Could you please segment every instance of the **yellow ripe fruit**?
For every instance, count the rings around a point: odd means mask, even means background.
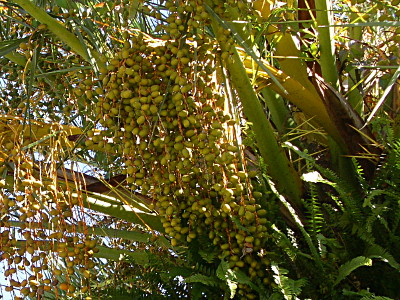
[[[73,293],[75,292],[76,288],[75,286],[71,285],[69,285],[68,290],[68,292]]]
[[[47,25],[45,24],[41,24],[36,28],[39,30],[43,30],[47,29]]]
[[[48,285],[44,285],[46,286],[43,286],[44,291],[51,291],[52,289],[52,287]]]
[[[36,286],[36,287],[40,285],[40,283],[36,280],[30,280],[29,282],[30,286]]]
[[[59,287],[61,290],[66,291],[69,289],[69,284],[65,282],[64,282],[60,284]]]
[[[20,290],[21,294],[25,296],[29,294],[30,290],[30,289],[26,287],[24,288],[23,288]]]
[[[23,50],[27,50],[28,49],[28,45],[25,43],[20,43],[19,47]]]
[[[86,270],[83,272],[83,276],[86,278],[90,278],[91,276],[91,275],[90,271]]]

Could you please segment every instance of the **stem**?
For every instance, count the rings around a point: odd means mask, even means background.
[[[159,232],[164,232],[164,229],[161,223],[160,218],[156,215],[142,212],[138,209],[129,207],[128,205],[114,204],[107,203],[98,199],[90,197],[87,197],[83,202],[85,207],[102,213],[134,223],[139,224],[145,226],[150,230],[155,230]]]
[[[288,119],[290,116],[290,112],[284,102],[281,96],[277,93],[273,91],[269,88],[264,88],[261,92],[262,95],[270,113],[271,119],[273,123],[277,129],[279,133],[283,134],[288,130],[286,129],[292,127],[288,123]]]
[[[232,46],[231,49],[225,49],[224,43],[220,43],[222,47],[225,51],[232,51],[231,58],[225,60],[225,65],[229,73],[232,86],[236,89],[242,104],[244,113],[247,118],[253,125],[253,129],[261,156],[268,167],[268,172],[279,191],[287,197],[296,208],[300,208],[302,205],[301,199],[302,191],[302,183],[298,174],[287,157],[285,151],[277,141],[274,130],[272,126],[264,112],[261,104],[246,72],[245,66],[240,57],[236,47]],[[222,33],[218,30],[220,25],[223,28],[229,27],[240,44],[245,50],[258,64],[264,72],[268,74],[273,82],[282,89],[281,92],[286,93],[280,82],[275,78],[270,69],[268,69],[248,46],[244,40],[236,32],[235,28],[227,26],[226,22],[220,19],[216,13],[207,5],[208,11],[214,19],[212,26],[220,42]]]
[[[276,139],[274,131],[262,108],[259,100],[250,81],[242,62],[235,47],[231,60],[227,60],[227,68],[230,73],[230,78],[233,85],[237,91],[242,103],[244,113],[249,121],[253,123],[253,128],[261,155],[268,167],[269,173],[281,193],[288,196],[289,199],[299,207],[301,206],[301,200],[302,186],[300,178],[288,159],[283,149]]]
[[[330,1],[324,0],[315,0],[316,12],[316,16],[317,28],[320,46],[320,62],[322,73],[322,75],[326,82],[330,83],[335,89],[338,89],[339,85],[336,62],[335,57],[333,35],[331,24],[330,7]]]
[[[102,236],[112,238],[121,238],[127,240],[146,243],[155,236],[151,234],[143,232],[128,230],[121,230],[109,228],[99,227],[86,227],[84,230],[79,227],[75,227],[74,231],[78,233],[83,233],[92,234],[96,236]],[[30,228],[52,230],[52,224],[50,223],[36,222],[30,223]],[[157,245],[166,247],[170,247],[168,241],[165,237],[161,236],[157,236],[156,241]],[[8,221],[9,226],[15,228],[21,228],[26,225],[24,222],[16,221]]]
[[[122,257],[126,256],[131,258],[129,259],[133,259],[135,263],[140,265],[147,266],[149,263],[149,257],[147,253],[143,250],[138,249],[134,251],[130,251],[128,250],[111,248],[103,246],[96,246],[96,248],[100,251],[94,255],[95,257],[104,258],[110,260],[116,261],[120,261]]]
[[[361,115],[364,110],[362,98],[362,92],[359,87],[357,87],[359,79],[359,70],[351,69],[349,72],[348,80],[349,86],[348,101],[353,108]],[[364,53],[361,45],[362,35],[362,26],[357,26],[355,27],[349,27],[349,37],[352,44],[350,46],[350,56],[352,59],[355,58],[362,59]],[[352,12],[350,15],[351,19],[351,23],[355,22],[359,17],[357,12]]]

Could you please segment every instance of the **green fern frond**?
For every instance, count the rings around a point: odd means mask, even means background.
[[[366,296],[360,299],[361,300],[393,300],[395,299],[383,296]]]
[[[375,205],[380,202],[387,201],[387,211],[385,218],[392,232],[398,232],[400,223],[400,199],[398,190],[400,185],[400,140],[391,142],[386,148],[388,152],[381,158],[383,159],[378,167],[375,175],[375,179],[372,185],[372,189],[370,193],[371,196],[367,198],[366,204],[372,203]],[[377,201],[372,202],[372,198]]]
[[[373,293],[367,290],[363,290],[356,292],[345,290],[343,290],[343,295],[346,296],[355,297],[353,296],[363,297],[358,299],[361,300],[393,300],[395,299],[383,296],[377,296]]]
[[[352,215],[346,213],[341,216],[339,225],[343,227],[344,228],[348,228],[349,226],[351,230],[351,234],[357,237],[365,242],[370,245],[375,243],[375,238],[372,233],[367,231],[367,228],[363,227],[365,226],[365,222],[363,223],[354,222],[353,218],[352,220]]]
[[[222,259],[217,269],[216,274],[217,277],[222,280],[225,280],[226,277],[229,269],[229,262],[223,259]]]
[[[217,278],[212,276],[211,277],[206,275],[200,274],[197,273],[186,278],[185,277],[185,282],[188,283],[200,283],[209,286],[217,287],[220,284]]]
[[[204,260],[208,263],[213,263],[216,257],[218,256],[218,252],[216,251],[211,251],[201,250],[200,249],[199,254],[202,258]]]
[[[325,180],[320,181],[331,186],[335,189],[346,208],[346,210],[351,216],[351,220],[356,222],[362,224],[365,218],[362,208],[362,196],[360,190],[356,190],[352,185],[341,178],[333,171],[329,169],[323,167],[318,164],[313,157],[306,153],[300,150],[289,143],[285,143],[286,146],[298,154],[302,158],[306,160],[309,164],[311,166],[320,173]]]
[[[280,200],[281,203],[285,206],[286,206],[288,213],[289,211],[294,220],[298,229],[301,233],[310,251],[312,259],[315,261],[316,265],[321,273],[323,270],[323,266],[320,255],[319,254],[317,248],[318,246],[316,242],[314,244],[314,242],[310,235],[306,230],[295,210],[293,208],[287,200],[281,195],[278,192],[274,187],[272,183],[271,185],[271,189]],[[292,246],[295,248],[297,248],[296,242],[294,242]],[[302,253],[299,250],[298,253]],[[289,243],[292,244],[292,242]]]
[[[311,236],[315,236],[319,233],[320,233],[324,224],[324,217],[321,208],[321,206],[318,200],[318,196],[316,186],[314,183],[310,183],[309,189],[310,191],[310,196],[304,203],[307,210],[306,216],[307,218],[307,229]]]
[[[365,190],[368,186],[368,184],[364,176],[364,171],[360,164],[357,160],[357,159],[353,157],[352,160],[352,162],[355,168],[355,174],[363,190]]]
[[[375,245],[371,245],[366,251],[364,255],[370,258],[376,258],[380,259],[385,262],[386,262],[392,267],[398,270],[400,270],[400,265],[395,259],[387,250],[382,247],[378,245],[374,244]]]
[[[371,232],[373,231],[373,227],[376,222],[380,222],[387,231],[390,232],[389,224],[388,223],[386,219],[382,216],[388,209],[388,202],[390,201],[386,201],[383,203],[378,205],[378,204],[372,206],[371,209],[371,213],[366,220],[365,225],[367,232]],[[383,232],[379,233],[382,234],[382,233]]]
[[[272,226],[272,230],[275,230],[272,234],[272,238],[278,248],[280,248],[282,252],[286,254],[291,260],[295,260],[295,259],[299,254],[299,249],[295,247],[287,236],[275,226]]]
[[[322,167],[318,165],[315,165],[316,169],[320,172],[322,176],[330,182],[332,182],[331,186],[335,189],[344,205],[346,207],[346,211],[350,214],[352,219],[356,222],[363,223],[365,216],[362,210],[362,198],[359,191],[355,191],[347,182],[343,180],[338,176],[331,170]]]
[[[378,245],[374,244],[369,247],[366,252],[364,256],[359,256],[352,259],[344,264],[339,268],[337,277],[335,281],[334,286],[335,286],[348,276],[352,272],[358,268],[364,266],[372,266],[372,258],[379,259],[387,263],[395,269],[399,270],[400,266],[391,254],[387,252],[388,251]]]
[[[198,262],[197,262],[194,269],[199,272],[203,274],[208,276],[212,276],[215,275],[216,270],[215,269],[213,266],[202,264],[204,263]]]
[[[303,287],[307,284],[307,280],[304,278],[297,280],[293,280],[285,275],[289,273],[288,270],[279,267],[279,265],[275,262],[271,262],[271,268],[274,273],[274,280],[277,285],[285,299],[289,300],[296,299],[301,292]]]
[[[205,275],[215,275],[216,267],[214,262],[215,258],[218,254],[214,246],[209,242],[208,237],[199,235],[197,239],[193,240],[192,242],[188,244],[188,251],[187,253],[188,261],[193,267],[194,265],[195,270]]]
[[[391,187],[396,188],[400,183],[400,177],[398,176],[400,169],[400,140],[394,141],[385,148],[389,150],[381,156],[382,160],[378,166],[376,174],[375,173],[374,187],[379,189],[382,185]]]
[[[371,266],[372,264],[372,259],[368,257],[362,256],[358,256],[349,261],[344,264],[339,268],[337,277],[334,283],[334,287],[335,286],[348,276],[350,273],[360,267],[365,266]]]
[[[363,207],[372,207],[372,201],[373,199],[386,193],[386,191],[382,190],[371,190],[366,196],[363,203]]]
[[[230,298],[233,298],[236,293],[237,285],[242,284],[247,285],[260,294],[261,294],[262,289],[254,283],[254,280],[251,280],[245,273],[238,270],[233,270],[229,268],[229,262],[224,259],[222,259],[217,269],[216,274],[217,278],[225,282],[228,288],[230,294]]]

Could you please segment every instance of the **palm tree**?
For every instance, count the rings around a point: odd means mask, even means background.
[[[0,165],[1,252],[7,280],[4,289],[16,298],[26,296],[34,299],[124,296],[163,298],[242,297],[246,299],[301,296],[315,299],[364,295],[371,285],[381,295],[393,297],[388,288],[360,281],[365,275],[352,272],[378,258],[388,263],[392,278],[398,278],[397,247],[397,213],[382,215],[381,206],[399,208],[380,199],[383,183],[395,188],[390,169],[377,167],[381,153],[389,152],[390,162],[396,161],[397,146],[390,146],[399,136],[398,107],[398,9],[396,0],[370,3],[358,1],[219,1],[215,0],[143,1],[46,1],[14,0],[0,3],[1,34]],[[388,235],[381,241],[374,236],[382,229],[372,221],[381,218]],[[358,247],[348,247],[355,234]],[[322,283],[315,273],[324,274]]]

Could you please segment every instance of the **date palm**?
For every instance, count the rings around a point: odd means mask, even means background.
[[[368,185],[376,181],[377,163],[388,142],[398,138],[398,27],[396,1],[365,3],[358,1],[222,1],[46,1],[14,0],[0,3],[0,49],[1,59],[0,138],[2,255],[8,281],[5,289],[16,297],[82,297],[103,291],[102,299],[113,293],[135,297],[201,297],[200,289],[205,286],[204,296],[217,298],[226,295],[249,298],[299,295],[305,281],[286,278],[284,268],[303,265],[305,260],[284,257],[281,250],[303,255],[335,285],[327,291],[313,282],[304,294],[308,298],[336,296],[343,279],[359,266],[368,265],[373,257],[385,259],[397,270],[396,258],[386,255],[373,243],[375,256],[358,254],[331,258],[338,266],[332,270],[317,243],[330,243],[328,236],[346,246],[346,235],[328,226],[322,231],[318,218],[340,208],[344,215],[354,217],[356,231],[363,227],[362,204],[348,199],[362,199]],[[303,176],[317,171],[344,189],[336,191],[342,199],[335,203],[331,188],[322,188]],[[28,275],[23,280],[17,267],[24,265]],[[290,244],[290,231],[301,242]],[[266,249],[276,244],[281,248],[274,253]],[[100,281],[116,284],[113,290]]]

